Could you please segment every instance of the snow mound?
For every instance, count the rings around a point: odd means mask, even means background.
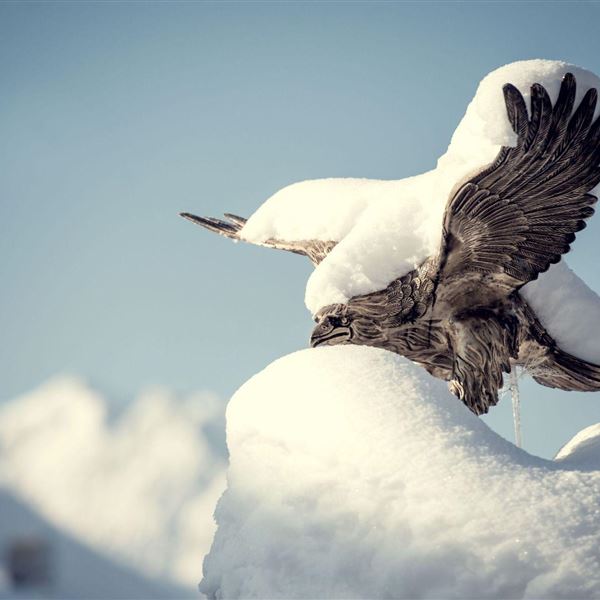
[[[575,435],[568,443],[564,445],[556,455],[555,460],[566,466],[572,466],[579,469],[584,469],[600,470],[600,422],[584,429]]]
[[[225,458],[210,440],[210,428],[221,426],[221,402],[212,394],[200,393],[181,400],[159,388],[143,394],[119,415],[111,414],[106,399],[75,378],[63,377],[49,381],[34,391],[0,407],[0,483],[25,500],[51,522],[91,546],[152,577],[170,580],[195,589],[201,552],[208,550],[215,529],[211,511],[224,487]]]
[[[245,384],[232,399],[227,412],[227,433],[231,459],[226,491],[217,508],[218,528],[210,554],[205,559],[201,591],[214,598],[483,598],[598,597],[600,593],[600,473],[579,471],[529,455],[498,436],[449,394],[444,383],[432,378],[421,368],[391,353],[367,347],[342,346],[302,351],[276,361]]]
[[[576,105],[591,86],[600,89],[600,79],[591,72],[561,61],[529,60],[512,63],[495,70],[483,79],[456,130],[445,154],[438,160],[436,169],[417,176],[395,181],[360,179],[326,179],[300,182],[282,189],[266,201],[250,218],[240,234],[245,240],[258,242],[272,237],[290,240],[320,239],[340,242],[313,273],[307,283],[305,302],[313,315],[325,305],[347,302],[351,297],[385,288],[392,280],[407,273],[439,249],[443,213],[449,197],[457,185],[492,161],[502,145],[514,144],[516,139],[507,118],[502,89],[509,82],[517,86],[528,102],[531,84],[539,82],[546,88],[553,102],[557,99],[561,80],[566,72],[574,73],[577,81]],[[558,264],[522,290],[550,332],[566,350],[579,357],[596,363],[600,362],[599,330],[581,336],[581,323],[600,323],[600,298],[563,265]],[[569,315],[556,309],[558,301],[567,301]]]

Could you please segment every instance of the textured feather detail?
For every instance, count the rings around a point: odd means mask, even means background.
[[[287,241],[271,238],[262,242],[248,242],[257,245],[283,250],[306,256],[308,257],[315,266],[321,262],[333,248],[338,243],[333,241],[309,240],[291,241]],[[215,233],[219,234],[234,240],[248,241],[240,237],[240,232],[246,223],[248,219],[229,213],[225,213],[226,221],[221,219],[210,217],[202,217],[187,213],[180,213],[181,216]]]
[[[473,412],[478,415],[485,413],[498,402],[498,390],[502,387],[503,373],[511,371],[511,359],[517,358],[518,350],[518,319],[508,316],[500,317],[488,310],[477,310],[452,321],[448,332],[453,360],[452,376],[449,388]]]
[[[449,201],[445,213],[440,259],[442,278],[457,278],[469,271],[492,276],[489,285],[501,284],[502,289],[517,289],[533,279],[568,252],[577,232],[585,228],[585,220],[593,214],[596,197],[589,193],[600,181],[600,118],[592,123],[598,95],[594,88],[587,91],[577,109],[573,113],[576,85],[574,76],[568,72],[563,79],[555,106],[542,85],[536,83],[531,88],[531,117],[521,94],[511,83],[503,87],[508,119],[517,136],[516,147],[503,147],[493,163],[463,185]]]
[[[415,270],[391,282],[385,290],[362,296],[355,297],[352,301],[354,306],[359,306],[364,303],[370,306],[374,301],[380,306],[379,315],[388,314],[388,324],[393,327],[408,323],[412,323],[424,315],[431,300],[434,286],[432,279],[434,268],[432,261],[428,261]]]
[[[544,358],[535,368],[531,370],[531,374],[535,381],[547,387],[556,388],[567,391],[600,391],[600,366],[596,365],[575,357],[557,348],[555,348],[546,354]]]

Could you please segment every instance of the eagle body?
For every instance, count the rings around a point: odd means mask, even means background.
[[[596,89],[589,89],[575,108],[576,80],[569,72],[563,78],[556,101],[553,105],[545,88],[537,83],[531,86],[529,111],[522,93],[508,82],[503,88],[507,117],[517,138],[515,146],[503,146],[492,163],[455,186],[444,211],[439,250],[408,273],[392,281],[386,288],[350,298],[346,303],[326,305],[315,314],[316,325],[311,336],[311,345],[359,344],[387,349],[422,365],[434,376],[448,381],[450,389],[474,414],[486,413],[497,401],[504,374],[521,365],[540,384],[565,390],[600,391],[600,367],[564,352],[549,334],[519,291],[567,254],[577,232],[584,228],[597,198],[590,193],[600,182],[600,119],[594,119],[597,99]],[[317,266],[336,245],[336,241],[267,239],[260,244],[305,255]],[[234,215],[226,215],[228,221],[185,214],[185,218],[235,240],[246,221]]]
[[[471,277],[463,288],[458,281],[446,286],[436,286],[436,260],[430,259],[419,268],[396,280],[384,290],[351,299],[347,304],[327,306],[316,315],[317,325],[310,340],[313,346],[357,343],[356,336],[365,345],[384,348],[401,355],[421,365],[435,377],[448,381],[450,390],[476,414],[483,414],[498,402],[498,391],[503,385],[503,374],[518,366],[522,367],[540,383],[546,386],[567,390],[594,391],[600,389],[600,367],[577,358],[563,351],[543,326],[524,298],[517,292],[505,295],[492,293],[482,277]],[[344,328],[344,322],[352,322],[353,326]]]

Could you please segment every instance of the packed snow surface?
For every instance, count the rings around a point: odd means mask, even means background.
[[[367,347],[341,346],[301,351],[276,361],[249,381],[233,396],[227,411],[227,437],[231,457],[227,489],[217,508],[218,530],[210,553],[205,560],[201,590],[213,598],[584,598],[600,597],[600,472],[578,470],[578,460],[549,461],[533,457],[495,434],[447,391],[444,383],[429,376],[423,369],[392,353]]]
[[[472,174],[480,170],[494,159],[501,146],[515,144],[516,138],[507,118],[502,89],[509,82],[516,86],[529,102],[531,84],[538,82],[546,88],[553,102],[557,99],[561,80],[566,72],[574,73],[577,81],[576,106],[589,87],[600,88],[600,79],[590,72],[565,62],[544,60],[529,60],[512,63],[495,70],[483,79],[456,130],[445,154],[438,160],[436,169],[417,176],[396,181],[382,181],[363,179],[328,179],[300,182],[282,189],[265,202],[248,221],[241,234],[244,239],[256,242],[271,238],[293,240],[330,240],[340,242],[309,278],[306,290],[306,305],[313,314],[326,305],[345,302],[351,297],[385,288],[394,279],[407,273],[439,249],[443,211],[454,188]],[[567,351],[593,362],[600,362],[600,345],[594,341],[600,337],[600,299],[562,265],[553,267],[537,281],[526,285],[524,294],[551,333]],[[556,311],[557,301],[567,299],[569,312]],[[589,324],[585,334],[581,338],[581,322]],[[598,324],[590,334],[589,323]]]
[[[162,389],[149,390],[118,414],[112,413],[106,399],[76,378],[63,377],[51,380],[37,389],[0,407],[0,484],[22,498],[53,524],[86,544],[147,575],[185,585],[190,593],[195,593],[202,553],[208,551],[214,531],[213,508],[224,487],[225,457],[211,436],[222,424],[221,402],[212,394],[201,393],[179,398]]]

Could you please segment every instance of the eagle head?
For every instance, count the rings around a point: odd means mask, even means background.
[[[353,306],[346,304],[333,304],[320,309],[314,317],[317,324],[313,330],[310,340],[311,346],[345,344],[368,345],[377,345],[376,340],[382,336],[381,326],[378,321],[370,317],[366,311],[356,310]]]

